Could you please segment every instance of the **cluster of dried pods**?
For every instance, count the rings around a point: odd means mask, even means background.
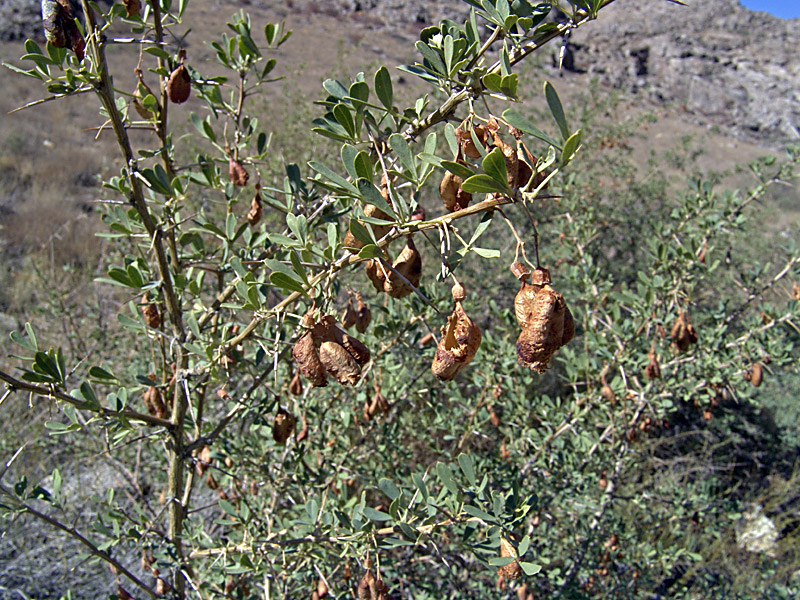
[[[516,140],[516,149],[504,141],[499,133],[500,126],[496,118],[490,117],[486,124],[479,124],[472,128],[467,119],[455,131],[459,147],[454,161],[466,166],[466,159],[478,159],[483,155],[475,143],[476,139],[486,152],[496,147],[500,149],[505,159],[508,183],[511,189],[527,185],[534,173],[535,158],[520,140],[521,134],[517,129],[509,126],[509,132]],[[466,208],[472,200],[472,195],[462,189],[463,179],[454,173],[447,170],[439,186],[440,196],[446,209],[452,212]],[[545,173],[537,173],[532,185],[537,186],[545,179]]]
[[[357,587],[357,596],[358,600],[386,600],[389,592],[389,588],[381,578],[375,576],[371,569],[371,562],[366,558],[365,563],[366,570]]]
[[[157,119],[162,109],[157,96],[144,80],[142,69],[137,67],[134,71],[137,78],[137,83],[132,95],[132,105],[141,118],[150,121]],[[188,70],[184,63],[186,56],[185,49],[179,51],[180,63],[171,73],[167,81],[166,88],[167,97],[172,103],[179,104],[187,101],[191,92],[191,78]],[[155,100],[154,110],[148,109],[142,101],[150,94]]]
[[[313,387],[322,387],[327,385],[327,378],[329,374],[342,384],[356,384],[361,376],[361,368],[370,361],[370,352],[360,341],[348,334],[338,326],[336,318],[330,315],[323,316],[318,323],[314,321],[312,310],[304,316],[301,325],[307,330],[294,345],[292,355],[300,370]]]
[[[522,329],[516,344],[518,363],[539,373],[544,373],[548,367],[549,360],[559,348],[565,345],[574,337],[575,325],[573,317],[562,296],[550,286],[551,281],[549,273],[546,269],[538,268],[531,272],[521,262],[512,264],[512,271],[521,282],[521,287],[515,298],[514,306],[517,323]]]
[[[464,287],[457,282],[453,287],[451,292],[455,305],[446,325],[441,328],[441,338],[438,344],[431,369],[434,376],[443,381],[452,380],[474,357],[481,343],[481,333],[479,328],[467,315],[462,305],[466,295]]]

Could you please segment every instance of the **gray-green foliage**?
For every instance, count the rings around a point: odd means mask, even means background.
[[[170,46],[147,45],[152,92],[140,100],[152,112],[153,142],[131,152],[124,125],[141,123],[125,92],[107,88],[102,36],[89,37],[83,63],[63,49],[26,43],[27,74],[42,80],[55,95],[93,88],[111,120],[125,160],[104,187],[126,203],[106,205],[102,216],[116,245],[103,278],[128,294],[103,356],[80,357],[40,347],[32,330],[12,335],[23,366],[19,379],[2,374],[10,389],[50,397],[60,412],[46,426],[72,445],[99,436],[107,454],[138,465],[133,494],[95,497],[91,530],[65,532],[84,536],[88,560],[115,562],[122,586],[136,594],[240,598],[309,596],[320,578],[337,598],[353,592],[369,561],[395,598],[489,597],[501,583],[509,596],[517,584],[497,581],[496,569],[515,560],[500,556],[500,538],[513,541],[527,587],[546,597],[641,597],[701,593],[708,598],[796,593],[797,543],[796,440],[763,412],[764,390],[795,385],[798,304],[786,285],[800,274],[793,236],[769,249],[744,250],[758,233],[755,202],[774,181],[794,179],[799,152],[754,166],[756,186],[746,194],[717,190],[710,180],[696,179],[678,196],[659,176],[638,177],[621,148],[601,152],[591,121],[568,116],[551,83],[541,96],[549,121],[535,123],[523,107],[507,107],[518,95],[517,65],[530,50],[594,16],[605,2],[575,2],[569,23],[544,22],[550,4],[480,0],[466,24],[446,22],[421,32],[418,63],[404,67],[446,99],[439,106],[427,95],[400,107],[386,66],[347,82],[327,80],[313,131],[338,143],[340,162],[316,160],[275,172],[267,117],[249,113],[248,102],[276,66],[272,53],[290,34],[278,23],[257,31],[245,13],[235,15],[225,36],[211,45],[229,77],[205,78],[189,60],[194,92],[205,106],[191,117],[193,139],[185,146],[171,135],[164,81],[180,59]],[[362,291],[373,319],[362,339],[373,355],[357,386],[306,387],[299,397],[287,393],[295,368],[290,355],[304,313],[339,314],[348,290]],[[578,336],[558,353],[551,372],[539,376],[516,364],[513,300],[519,284],[505,267],[521,256],[547,267],[576,318]],[[455,273],[468,289],[464,307],[481,328],[484,338],[475,360],[451,383],[440,383],[429,372],[436,347],[419,343],[442,326],[452,307],[447,279]],[[537,157],[531,167],[549,178],[510,182],[500,148],[460,162],[454,123],[499,121],[502,137],[511,125]],[[375,293],[360,268],[368,259],[397,256],[400,238],[414,233],[424,259],[420,293],[397,299]],[[71,510],[57,469],[45,483],[1,483],[6,514],[59,520]],[[163,27],[180,30],[191,11],[166,1],[129,20],[120,4],[107,13],[85,3],[89,33],[120,22],[156,42]],[[749,553],[735,545],[737,521],[751,503],[759,503],[782,527],[771,553]],[[478,197],[463,211],[441,216],[435,188],[446,170],[459,175]],[[681,313],[689,315],[699,341],[678,352],[668,332]],[[296,416],[298,434],[285,445],[273,440],[273,419],[280,406]],[[155,386],[171,408],[170,415],[145,411],[142,396]],[[377,392],[387,397],[390,411],[367,419],[363,407]],[[742,376],[757,361],[767,369],[763,388],[752,387]],[[235,186],[225,171],[237,162],[249,172],[249,186]],[[159,308],[163,323],[146,322],[141,302],[144,295]],[[251,226],[245,216],[255,195],[264,203],[263,219]],[[652,355],[660,362],[661,378],[644,375]],[[762,579],[741,577],[734,554]],[[364,214],[368,203],[383,210],[381,220]],[[411,219],[420,202],[429,215],[421,221]],[[345,249],[348,231],[361,247]],[[382,239],[372,226],[391,226]],[[148,566],[129,559],[143,552]],[[619,142],[625,131],[604,133]],[[384,197],[382,178],[392,180]]]

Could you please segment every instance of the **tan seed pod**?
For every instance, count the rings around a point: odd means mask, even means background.
[[[158,387],[148,387],[144,393],[144,402],[147,410],[150,415],[163,419],[169,418],[169,412],[163,400],[163,397]]]
[[[379,292],[383,292],[386,279],[386,273],[380,262],[376,259],[373,259],[366,262],[365,267],[366,274],[375,288]]]
[[[517,261],[512,264],[510,268],[515,277],[522,283],[530,277],[532,273],[530,269],[523,263]]]
[[[219,484],[218,483],[211,472],[209,472],[206,478],[206,485],[209,489],[213,490],[217,490],[219,488]]]
[[[454,212],[466,208],[472,200],[472,194],[463,191],[462,186],[464,180],[460,177],[449,171],[447,171],[444,175],[439,187],[440,196],[446,209],[451,212]]]
[[[697,335],[686,313],[681,312],[672,327],[670,332],[670,336],[673,341],[676,348],[679,352],[683,352],[687,351],[690,345],[696,343],[698,339]]]
[[[411,236],[408,236],[406,246],[393,263],[393,270],[388,272],[384,285],[384,291],[391,296],[395,298],[401,298],[407,296],[413,291],[411,286],[415,287],[419,287],[422,271],[422,264],[421,257],[415,246]],[[403,276],[399,277],[398,273]]]
[[[191,91],[191,78],[187,69],[182,62],[171,74],[168,80],[166,88],[167,94],[171,102],[178,104],[185,102],[189,98]]]
[[[118,585],[117,592],[118,600],[134,600],[133,596],[129,595],[131,594],[121,586]]]
[[[357,594],[358,600],[376,600],[378,595],[375,576],[369,568],[368,568],[359,582],[357,589]]]
[[[796,300],[800,300],[800,285],[796,282],[794,282],[792,286],[792,290],[791,295],[792,299]]]
[[[316,592],[317,596],[321,599],[327,597],[328,593],[328,587],[324,580],[320,578],[318,582]]]
[[[435,342],[435,337],[433,333],[429,333],[425,335],[419,340],[419,344],[421,347],[425,347]]]
[[[326,370],[321,361],[317,341],[313,331],[307,331],[298,340],[293,347],[292,354],[293,358],[297,364],[300,371],[309,381],[313,387],[323,387],[327,385],[327,377]]]
[[[410,221],[426,221],[426,212],[423,206],[418,205],[412,213]]]
[[[352,302],[352,296],[348,301],[346,308],[341,320],[344,328],[349,329],[355,325],[357,321],[357,313],[355,308]]]
[[[434,376],[443,381],[451,380],[473,359],[479,348],[481,341],[480,329],[467,315],[460,301],[457,301],[446,325],[441,330],[442,337],[439,342],[431,368]]]
[[[140,0],[121,0],[126,10],[126,14],[127,18],[133,18],[139,16],[140,12],[141,6]]]
[[[762,367],[760,363],[757,362],[752,365],[750,382],[753,386],[758,387],[761,385],[763,378],[763,371]]]
[[[252,199],[250,209],[246,217],[250,226],[256,226],[260,221],[263,214],[263,206],[260,193],[258,190]]]
[[[308,437],[309,429],[308,423],[306,418],[304,415],[302,418],[302,428],[296,435],[296,440],[298,443],[302,441]]]
[[[645,369],[645,376],[650,380],[657,379],[661,377],[661,372],[660,367],[657,356],[654,351],[651,350],[648,356],[649,356],[650,360],[648,364]]]
[[[283,408],[279,408],[273,422],[272,432],[274,440],[280,444],[285,444],[290,437],[295,428],[296,420],[294,416]]]
[[[607,402],[613,406],[616,404],[616,396],[610,386],[606,384],[604,384],[601,389],[601,395]]]
[[[296,396],[301,396],[303,393],[303,388],[301,379],[300,374],[296,372],[290,382],[289,387],[289,394]]]
[[[507,144],[500,138],[498,134],[494,134],[494,143],[495,147],[500,148],[505,160],[506,166],[508,184],[512,189],[516,188],[518,184],[519,166],[519,161],[516,150],[511,146]]]
[[[481,153],[475,145],[470,131],[468,122],[464,121],[461,126],[455,130],[455,134],[464,155],[472,159],[476,159],[481,157]],[[487,126],[480,124],[474,128],[475,135],[485,148],[491,132]]]
[[[364,213],[366,217],[389,221],[393,220],[387,214],[372,204],[366,204],[364,207]],[[343,240],[343,246],[351,249],[351,252],[355,253],[366,245],[362,241],[358,239],[348,230]],[[359,221],[365,228],[370,226],[377,242],[382,238],[392,229],[392,225],[386,225],[370,224]]]
[[[157,99],[158,97],[149,87],[145,82],[143,78],[143,72],[138,68],[134,70],[138,80],[136,87],[132,95],[132,103],[134,108],[142,119],[150,121],[154,120],[160,112],[160,106]],[[156,105],[154,112],[145,107],[142,100],[148,95],[152,95],[156,100]]]
[[[356,324],[355,322],[356,330],[360,333],[365,333],[371,321],[371,311],[367,305],[363,301],[362,293],[357,293],[356,296],[357,301],[356,312]]]
[[[156,593],[159,595],[166,595],[171,590],[171,586],[162,578],[158,577],[156,581]]]
[[[157,305],[150,302],[148,294],[145,294],[142,298],[140,302],[142,315],[148,327],[155,329],[158,329],[161,324],[161,316]]]
[[[249,174],[240,161],[236,160],[231,156],[229,159],[229,177],[234,186],[241,187],[246,186],[249,179]]]
[[[515,298],[515,313],[519,322],[523,323],[521,332],[517,342],[517,356],[520,364],[539,373],[545,373],[550,359],[556,351],[568,341],[574,333],[574,323],[565,337],[565,319],[567,312],[567,306],[562,296],[546,284],[536,291],[536,286],[524,285],[518,296],[523,295],[519,302]],[[534,293],[529,289],[534,287]]]
[[[516,550],[512,544],[505,538],[501,537],[500,542],[501,557],[506,558],[514,556],[515,560],[499,568],[497,572],[507,579],[512,580],[518,579],[521,575],[522,571],[519,562],[516,558],[517,554]]]
[[[345,349],[360,366],[366,365],[370,359],[370,353],[367,347],[361,342],[338,327],[335,317],[328,315],[321,319],[321,336],[324,341],[331,341],[337,343]]]
[[[358,382],[361,373],[361,369],[357,361],[338,343],[330,341],[325,341],[320,345],[319,352],[319,357],[326,371],[344,385],[349,384],[353,385]]]
[[[204,475],[210,466],[212,466],[213,461],[211,457],[211,452],[209,447],[205,444],[197,454],[197,459],[195,465],[196,471],[200,476]]]
[[[489,407],[489,415],[491,424],[495,427],[499,427],[502,422],[499,414],[493,407]]]

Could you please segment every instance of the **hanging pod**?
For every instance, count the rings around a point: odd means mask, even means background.
[[[180,50],[180,64],[171,73],[166,86],[167,95],[170,101],[177,104],[183,103],[189,98],[191,91],[191,79],[188,70],[184,64],[185,56],[185,50]]]
[[[472,194],[463,191],[462,187],[464,180],[460,177],[449,171],[447,171],[444,175],[439,187],[440,196],[446,209],[451,212],[454,212],[466,208],[472,200]]]
[[[384,283],[384,291],[391,296],[395,298],[401,298],[410,294],[413,290],[411,286],[418,288],[421,280],[422,266],[421,257],[414,244],[412,237],[408,236],[406,246],[393,263],[393,269],[387,273]]]
[[[296,422],[296,418],[290,413],[281,407],[278,410],[273,422],[272,434],[275,441],[280,444],[285,444],[291,435],[295,428]]]
[[[467,315],[463,308],[462,303],[465,297],[465,291],[463,285],[455,284],[452,289],[452,293],[455,305],[453,312],[448,319],[447,325],[441,328],[442,337],[438,345],[431,369],[434,376],[443,381],[450,381],[473,359],[481,343],[481,336],[480,329]]]
[[[327,386],[327,373],[325,368],[320,359],[319,348],[322,341],[319,336],[310,312],[303,317],[302,324],[307,330],[297,341],[293,347],[292,354],[294,360],[303,376],[308,379],[312,387],[322,387]]]
[[[549,360],[558,349],[566,344],[574,337],[575,329],[574,319],[561,294],[557,293],[549,284],[550,278],[547,270],[539,268],[530,275],[532,283],[522,282],[522,286],[515,299],[515,316],[522,330],[517,341],[517,353],[519,364],[543,374],[548,367]]]
[[[303,318],[303,325],[309,329],[294,346],[293,355],[301,372],[316,387],[327,386],[327,375],[331,375],[342,384],[356,384],[361,376],[361,367],[370,361],[370,352],[362,343],[339,328],[336,322],[336,318],[331,315],[324,316],[319,323],[314,324],[312,315],[308,314]]]

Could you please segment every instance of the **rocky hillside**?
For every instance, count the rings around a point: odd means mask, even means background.
[[[800,19],[784,20],[745,9],[735,0],[695,0],[690,7],[682,7],[664,0],[619,0],[603,11],[597,23],[576,32],[569,41],[564,68],[580,76],[596,77],[608,85],[644,95],[656,101],[674,103],[702,122],[718,125],[729,133],[772,147],[800,138]],[[458,0],[286,0],[287,9],[323,13],[341,18],[341,37],[346,38],[348,23],[392,30],[395,35],[415,36],[420,27],[446,17],[462,20],[469,6]],[[0,39],[17,39],[40,35],[37,0],[0,0]],[[267,8],[275,4],[266,0],[254,0],[253,5]]]

